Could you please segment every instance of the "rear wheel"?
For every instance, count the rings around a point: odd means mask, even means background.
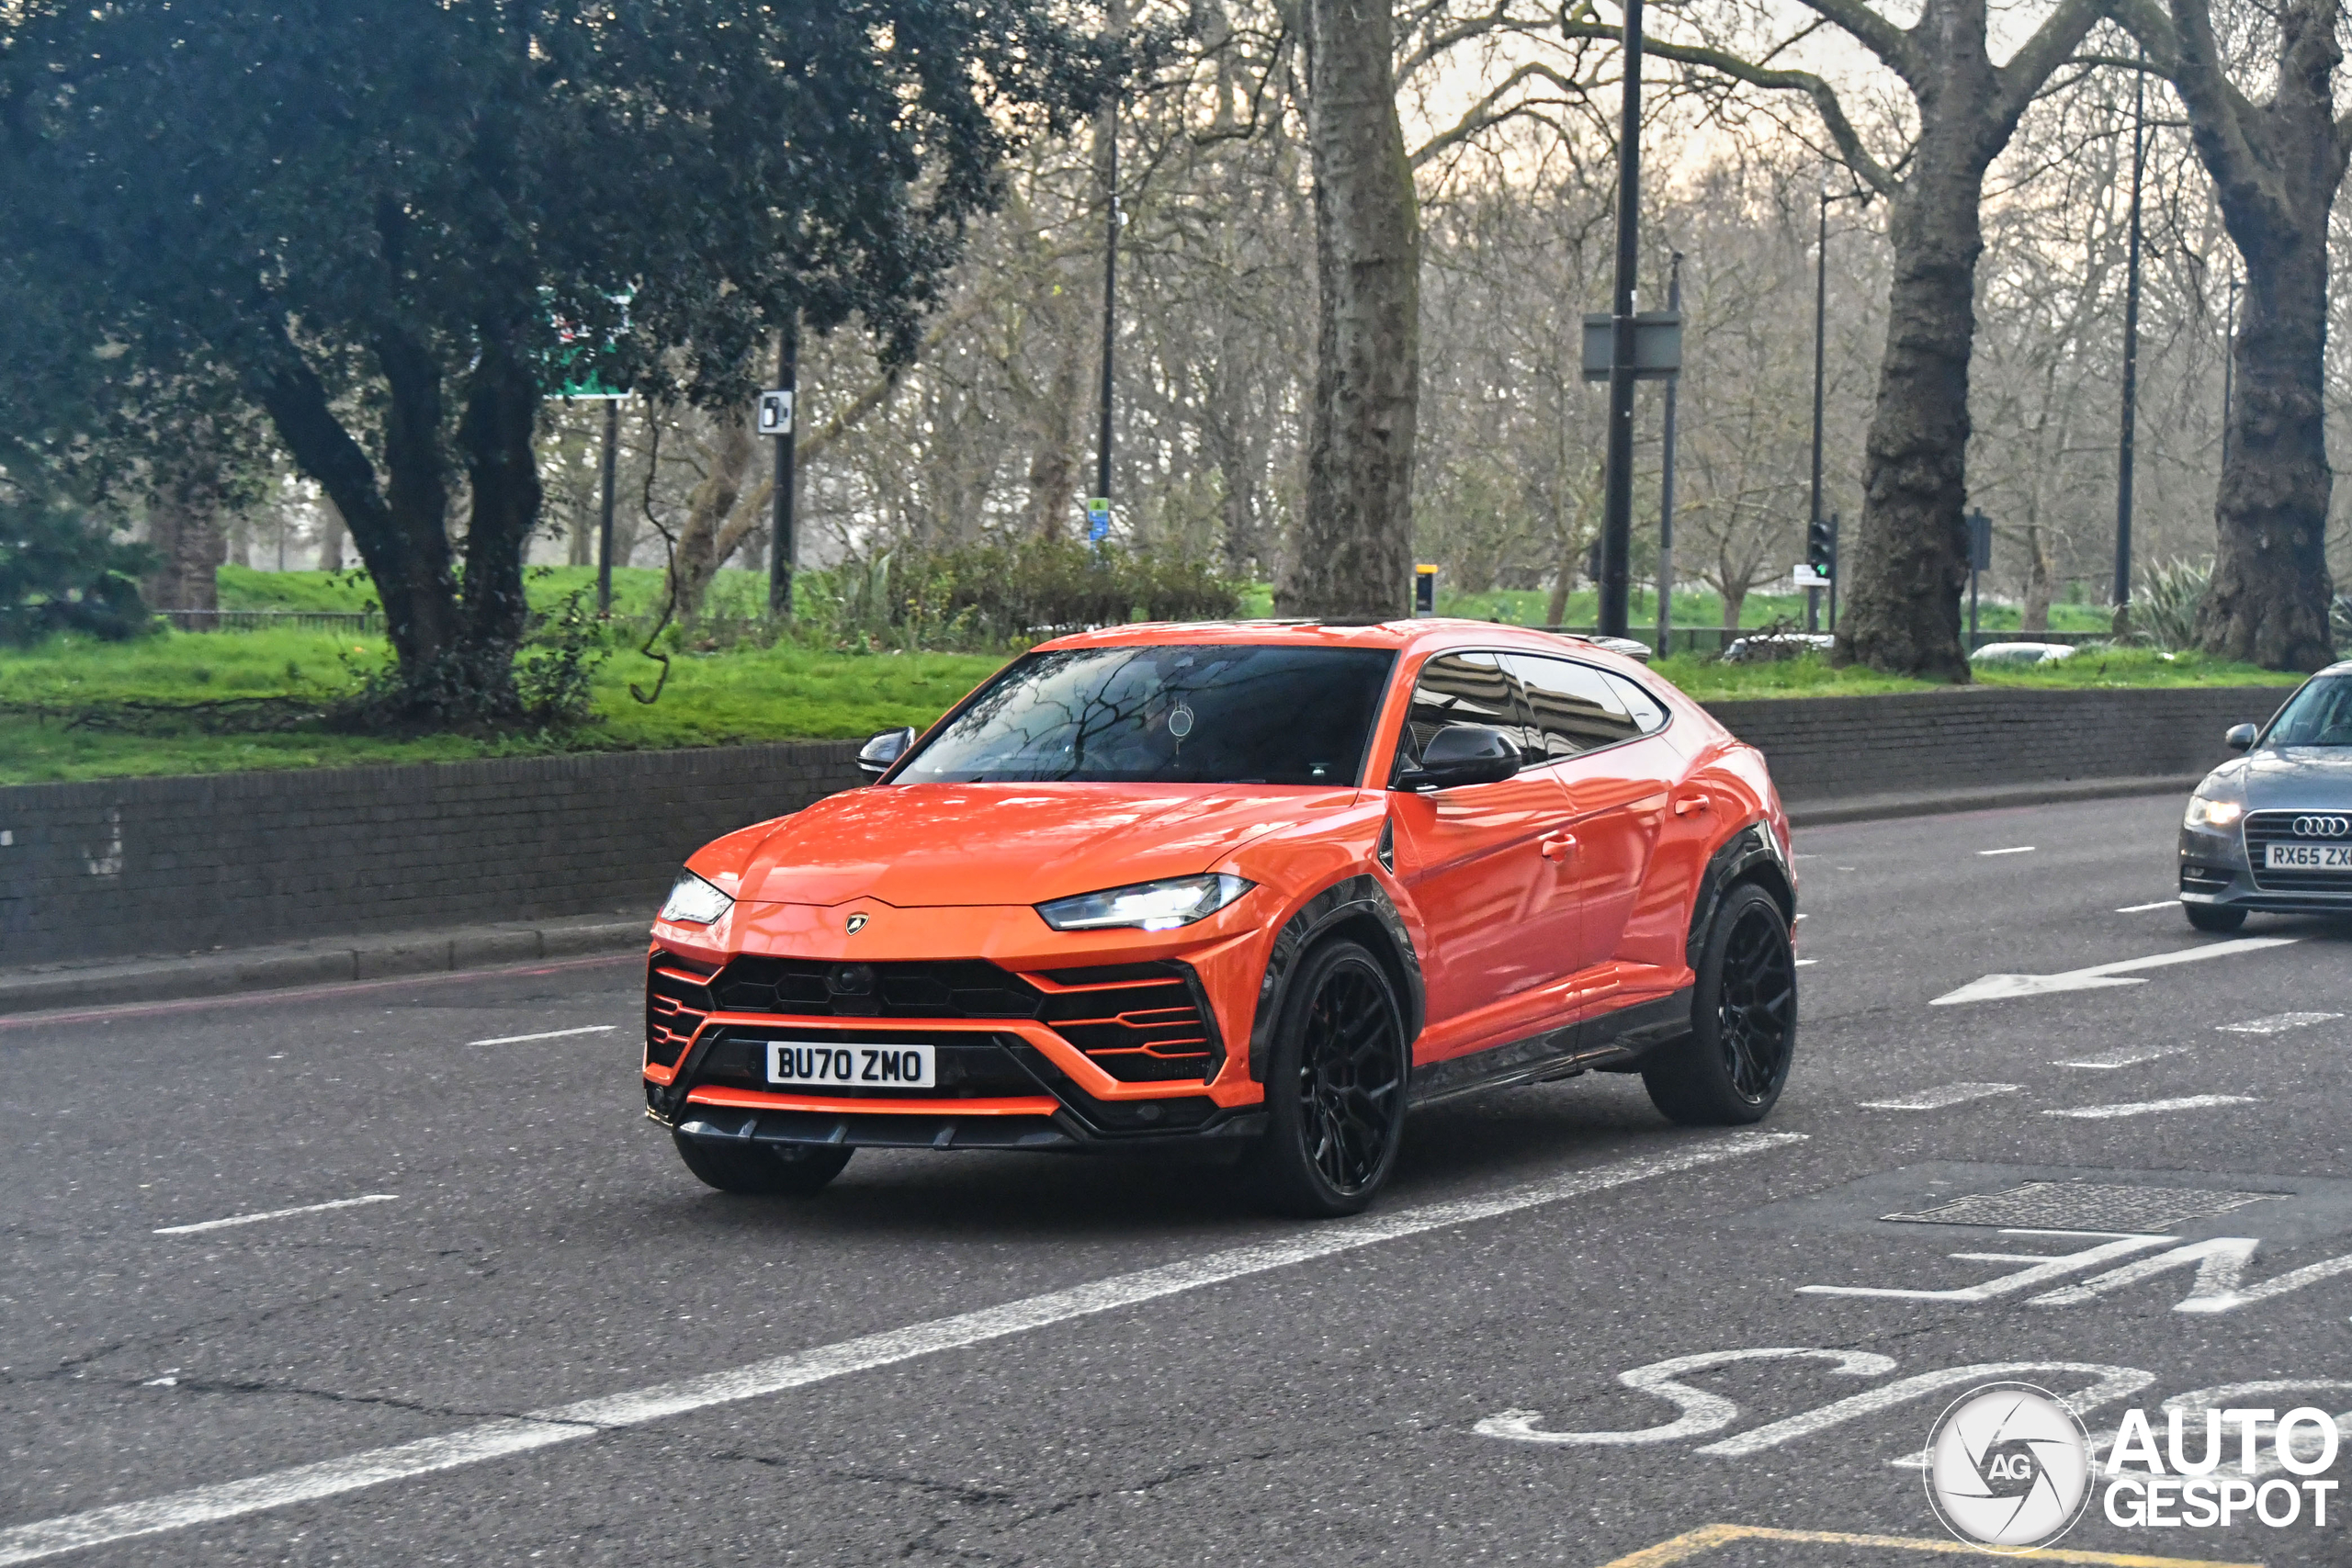
[[[2200,931],[2212,932],[2233,932],[2244,926],[2246,919],[2245,909],[2188,903],[2184,903],[2182,907],[2187,919],[2193,928]]]
[[[1657,1052],[1643,1067],[1644,1083],[1656,1108],[1671,1121],[1687,1125],[1742,1124],[1760,1121],[1774,1106],[1786,1082],[1796,1035],[1796,995],[1793,952],[1788,927],[1778,904],[1761,888],[1750,884],[1733,888],[1715,913],[1698,966],[1691,1035]]]
[[[1332,941],[1310,952],[1287,992],[1273,1041],[1267,1078],[1268,1131],[1254,1154],[1250,1175],[1261,1199],[1280,1212],[1302,1218],[1333,1217],[1359,1212],[1370,1202],[1394,1168],[1401,1136],[1409,1064],[1403,1012],[1387,972],[1368,950],[1354,942]]]
[[[854,1151],[846,1147],[748,1145],[740,1148],[722,1147],[673,1132],[673,1143],[686,1168],[706,1185],[730,1193],[768,1196],[814,1196],[845,1168]]]

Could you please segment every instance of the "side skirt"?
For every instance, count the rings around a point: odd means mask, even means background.
[[[1408,1104],[1419,1107],[1470,1093],[1566,1077],[1587,1070],[1634,1071],[1648,1052],[1690,1032],[1693,991],[1686,987],[1668,996],[1619,1010],[1512,1043],[1414,1068]]]

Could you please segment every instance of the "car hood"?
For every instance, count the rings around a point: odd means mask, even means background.
[[[2352,747],[2291,747],[2260,750],[2226,768],[2234,767],[2245,788],[2248,809],[2307,808],[2352,809]]]
[[[866,788],[838,794],[779,822],[750,850],[733,890],[740,900],[830,906],[865,897],[899,908],[1027,904],[1120,886],[1207,872],[1255,837],[1353,801],[1354,789],[1274,789],[1262,786],[924,784]]]

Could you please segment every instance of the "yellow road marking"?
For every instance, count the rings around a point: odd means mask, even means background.
[[[2099,1568],[2264,1568],[2256,1564],[2049,1548],[1998,1554],[1955,1540],[1821,1531],[1803,1531],[1726,1524],[1711,1524],[1606,1563],[1601,1568],[1668,1568],[1724,1544],[1745,1540],[1845,1545],[1958,1555],[1997,1555],[2007,1561],[2032,1561],[2096,1565]]]

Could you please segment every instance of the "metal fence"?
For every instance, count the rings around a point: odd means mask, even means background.
[[[250,630],[282,628],[355,631],[363,634],[382,630],[383,617],[380,612],[165,609],[153,612],[177,629],[187,631]]]

